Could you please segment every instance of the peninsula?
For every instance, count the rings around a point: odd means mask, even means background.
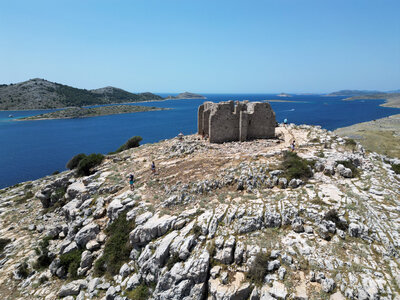
[[[86,108],[74,107],[60,110],[53,112],[22,118],[15,120],[21,121],[36,120],[57,119],[80,118],[101,116],[117,114],[134,113],[138,112],[153,111],[162,110],[166,110],[169,108],[163,108],[143,106],[131,105],[114,105],[110,106],[103,106],[90,108]]]
[[[350,97],[344,99],[344,101],[361,100],[385,100],[385,103],[384,103],[379,106],[387,107],[400,108],[400,93],[375,93],[377,94],[358,95]]]
[[[181,93],[176,96],[168,96],[164,99],[166,100],[170,100],[185,99],[206,99],[206,97],[202,95],[197,94],[188,92],[183,92],[185,93]]]

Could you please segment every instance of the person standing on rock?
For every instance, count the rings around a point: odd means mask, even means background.
[[[286,127],[288,121],[286,117],[284,120],[284,127]]]
[[[156,167],[154,161],[152,161],[151,168],[152,173],[155,174],[156,174]]]
[[[295,140],[293,140],[291,144],[291,149],[293,153],[295,150]]]
[[[134,188],[134,176],[132,172],[130,175],[129,173],[129,180],[130,188],[133,192]]]

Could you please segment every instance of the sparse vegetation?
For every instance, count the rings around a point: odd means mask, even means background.
[[[95,270],[96,274],[101,276],[107,274],[112,276],[118,273],[120,268],[124,262],[128,261],[130,253],[132,248],[129,243],[129,234],[134,228],[134,221],[126,221],[126,213],[121,213],[118,217],[106,230],[106,233],[108,237],[104,250],[103,255],[96,261],[95,266]]]
[[[78,175],[83,176],[87,176],[91,174],[92,168],[93,168],[101,164],[104,158],[104,154],[97,154],[93,153],[85,157],[81,160],[80,160],[78,165],[77,167],[77,171]]]
[[[86,157],[86,154],[82,153],[78,154],[73,157],[67,162],[66,167],[67,168],[71,170],[76,168],[81,160]]]
[[[1,255],[3,251],[7,244],[8,244],[12,241],[10,239],[0,238],[0,255]]]
[[[400,174],[400,164],[392,164],[391,167],[393,171],[397,174]]]
[[[145,300],[149,298],[150,294],[150,293],[149,289],[147,285],[141,284],[143,285],[140,285],[131,291],[126,292],[126,295],[129,299],[134,300]]]
[[[341,229],[339,230],[347,231],[348,227],[348,226],[347,222],[344,222],[339,218],[338,213],[335,209],[331,209],[325,214],[324,219],[330,221],[334,222],[337,228]]]
[[[61,266],[62,266],[67,270],[68,274],[71,279],[76,279],[78,278],[77,271],[79,267],[81,259],[81,255],[83,251],[84,250],[77,249],[68,253],[60,255]]]
[[[30,273],[29,266],[26,261],[25,261],[21,263],[18,268],[17,271],[18,276],[22,278],[26,278],[28,277]]]
[[[51,261],[51,259],[49,256],[49,249],[48,251],[49,242],[50,238],[46,237],[39,243],[39,247],[35,249],[35,251],[38,256],[37,260],[33,267],[35,268],[33,269],[40,270],[46,268],[50,265]]]
[[[336,161],[337,164],[341,164],[345,167],[350,169],[352,172],[352,178],[358,177],[360,176],[360,172],[358,168],[350,161]]]
[[[284,170],[284,174],[287,180],[289,181],[294,178],[299,179],[303,179],[301,180],[306,181],[312,177],[312,171],[310,166],[310,162],[300,157],[294,152],[285,152],[283,158],[281,165],[281,169]]]
[[[117,153],[133,148],[139,147],[141,140],[142,142],[142,137],[140,136],[133,136],[135,137],[131,137],[128,141],[118,148],[115,152],[111,152],[110,154],[114,154]]]
[[[267,273],[267,267],[269,259],[269,253],[260,252],[256,254],[255,259],[246,275],[247,278],[257,285],[262,285],[263,283],[264,278]]]

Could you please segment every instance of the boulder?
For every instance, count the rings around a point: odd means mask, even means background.
[[[85,226],[77,232],[77,233],[74,240],[79,247],[84,248],[89,241],[95,239],[100,230],[98,225],[95,223],[89,223],[89,224]]]
[[[80,280],[76,280],[69,283],[65,285],[63,285],[59,291],[58,296],[61,298],[68,296],[74,295],[78,295],[81,289],[85,288],[87,287],[87,283],[86,280],[82,280],[84,279]]]
[[[137,226],[130,234],[129,238],[131,245],[137,244],[142,245],[146,244],[150,241],[155,238],[163,235],[171,228],[172,228],[177,218],[176,216],[163,215],[160,218],[158,214],[148,220],[145,224]]]

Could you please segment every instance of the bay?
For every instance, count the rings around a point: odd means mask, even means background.
[[[14,121],[13,119],[49,112],[55,110],[33,111],[0,111],[0,188],[49,175],[55,171],[63,171],[68,160],[77,153],[107,153],[115,150],[128,139],[133,136],[138,135],[143,137],[142,143],[152,143],[171,138],[181,132],[186,135],[196,133],[197,129],[197,107],[205,101],[217,102],[231,100],[239,100],[260,101],[272,99],[291,102],[270,102],[279,123],[286,117],[290,123],[301,124],[319,125],[326,129],[330,130],[395,114],[400,113],[400,109],[383,107],[379,106],[384,100],[368,100],[342,101],[344,97],[326,97],[319,95],[296,95],[286,98],[271,94],[204,94],[208,99],[175,100],[135,103],[139,105],[173,108],[171,110],[114,115],[77,119],[48,120],[34,121]],[[8,118],[11,113],[15,118]],[[136,166],[132,165],[132,171]]]

